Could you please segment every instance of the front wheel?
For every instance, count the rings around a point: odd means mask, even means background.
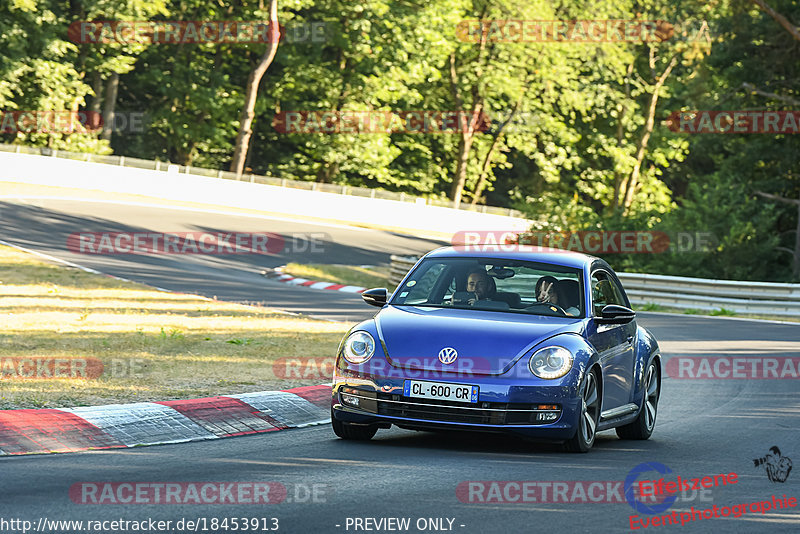
[[[350,424],[337,420],[334,416],[333,410],[331,410],[331,422],[334,433],[341,439],[349,440],[368,441],[375,435],[378,429],[377,425],[367,425],[363,426]]]
[[[600,399],[597,376],[594,372],[590,371],[586,376],[581,394],[581,407],[578,424],[575,435],[565,443],[566,450],[570,452],[579,452],[584,453],[589,451],[593,445],[595,440],[597,423],[599,418],[600,410]]]
[[[631,423],[617,428],[616,432],[619,438],[623,439],[640,440],[646,440],[651,436],[654,429],[660,392],[659,372],[655,363],[651,363],[648,368],[645,381],[646,386],[644,402],[637,419]]]

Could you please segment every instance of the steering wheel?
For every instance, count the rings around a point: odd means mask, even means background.
[[[547,307],[549,310],[558,312],[565,316],[569,316],[568,315],[565,310],[557,304],[546,302],[537,302],[530,305],[525,308],[525,310],[529,310],[532,308]]]

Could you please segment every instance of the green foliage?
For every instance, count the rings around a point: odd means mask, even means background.
[[[755,192],[800,199],[799,136],[762,134],[694,135],[670,131],[664,120],[675,110],[794,110],[800,100],[800,66],[793,37],[753,3],[724,0],[620,0],[615,2],[482,0],[400,1],[280,0],[279,21],[288,31],[261,83],[247,164],[249,171],[297,179],[378,188],[440,198],[450,197],[461,150],[466,162],[464,201],[512,207],[524,211],[538,230],[655,230],[670,234],[674,247],[660,254],[606,255],[617,269],[669,274],[753,280],[792,280],[797,207],[765,199]],[[150,44],[146,43],[71,43],[68,26],[79,20],[267,20],[266,1],[219,2],[156,0],[57,2],[53,0],[12,0],[0,4],[0,110],[100,110],[108,101],[106,82],[119,75],[116,111],[145,113],[145,132],[114,132],[110,144],[97,134],[0,133],[0,141],[98,153],[108,153],[223,169],[230,164],[248,77],[266,47],[265,43]],[[280,133],[273,125],[276,114],[283,111],[467,111],[480,105],[492,126],[476,133],[467,146],[459,134],[370,133],[366,134]],[[480,19],[549,20],[628,19],[672,21],[671,38],[660,42],[615,42],[597,43],[470,41],[456,31],[461,21]],[[771,0],[770,5],[796,25],[800,22],[800,5],[790,0]],[[700,232],[714,237],[700,249],[677,246],[679,237]],[[646,144],[630,204],[623,199],[645,137]],[[646,126],[652,95],[658,94],[652,131]],[[674,67],[659,88],[657,81],[674,59]],[[324,26],[322,34],[303,33],[313,24]]]

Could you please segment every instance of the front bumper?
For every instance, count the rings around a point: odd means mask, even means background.
[[[511,384],[499,377],[472,377],[466,382],[462,376],[457,378],[442,376],[433,381],[460,384],[471,383],[480,387],[478,403],[471,403],[410,398],[403,395],[404,379],[372,376],[341,376],[336,374],[332,391],[333,416],[338,420],[358,424],[394,425],[405,428],[420,429],[464,430],[511,433],[532,438],[563,440],[571,438],[576,431],[581,405],[577,390],[578,377],[570,377],[538,384]]]

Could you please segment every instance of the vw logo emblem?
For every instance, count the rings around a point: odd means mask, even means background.
[[[445,347],[439,351],[438,355],[438,359],[444,364],[451,364],[457,359],[458,355],[457,351],[451,347]]]

